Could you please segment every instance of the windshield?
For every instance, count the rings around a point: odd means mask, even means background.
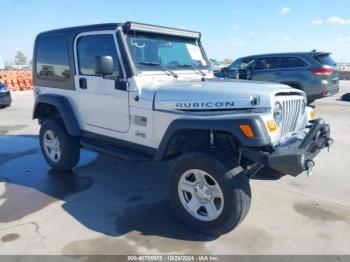
[[[186,68],[186,66],[194,66],[200,68],[204,68],[208,66],[208,64],[199,45],[197,40],[185,38],[170,36],[150,34],[147,35],[133,32],[127,35],[127,42],[133,61],[137,67],[142,69],[159,70],[155,67],[149,64],[159,64],[166,67],[176,69]]]

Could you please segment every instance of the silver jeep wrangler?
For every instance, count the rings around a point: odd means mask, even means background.
[[[39,34],[35,40],[33,73],[35,101],[33,116],[41,124],[40,143],[43,155],[51,167],[62,172],[71,169],[78,163],[81,147],[132,161],[173,161],[169,176],[170,200],[178,216],[186,223],[198,231],[219,236],[230,231],[244,219],[250,206],[251,196],[249,180],[264,167],[286,174],[295,176],[306,170],[310,174],[314,164],[313,159],[322,149],[331,145],[330,128],[323,120],[315,118],[313,109],[307,106],[304,92],[279,84],[222,79],[214,78],[209,61],[201,43],[201,34],[197,32],[132,22],[95,25],[53,30]]]

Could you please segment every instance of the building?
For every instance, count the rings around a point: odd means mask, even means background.
[[[338,63],[337,66],[340,72],[341,71],[350,71],[350,63]]]
[[[341,71],[350,71],[350,64],[346,64],[341,67]]]

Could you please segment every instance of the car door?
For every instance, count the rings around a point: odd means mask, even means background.
[[[281,59],[280,57],[259,57],[256,62],[254,70],[254,73],[252,77],[252,80],[258,81],[275,82],[275,81],[282,73],[280,69]]]
[[[253,57],[246,57],[241,60],[238,71],[238,76],[237,78],[245,80],[251,80],[253,74],[255,61],[256,59]]]
[[[103,31],[101,32],[92,32],[79,34],[75,41],[75,49],[76,71],[75,82],[77,93],[76,101],[83,125],[84,130],[103,134],[103,131],[108,131],[108,135],[111,131],[124,133],[128,131],[130,123],[128,95],[128,91],[121,88],[118,81],[123,75],[119,51],[115,33],[114,31]],[[95,71],[95,61],[98,56],[109,56],[113,58],[113,74],[106,76],[99,75]]]
[[[301,86],[300,84],[304,82],[305,80],[305,73],[307,74],[311,71],[307,70],[304,69],[310,65],[305,61],[299,57],[295,56],[286,56],[281,58],[280,73],[279,75],[275,76],[275,82],[288,83],[293,83],[298,85],[296,86]]]

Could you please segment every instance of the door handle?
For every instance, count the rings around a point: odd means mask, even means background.
[[[82,89],[87,89],[87,82],[86,78],[80,78],[79,81],[79,87]]]
[[[281,75],[283,74],[281,72],[278,72],[274,74],[278,76]]]

